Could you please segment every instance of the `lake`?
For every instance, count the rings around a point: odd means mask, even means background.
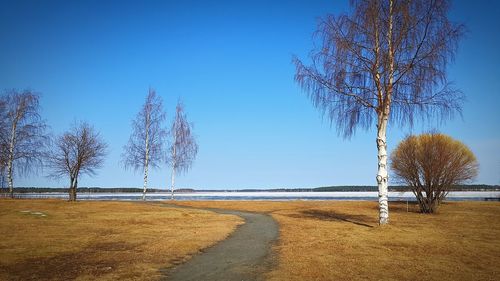
[[[212,191],[214,192],[201,192],[175,193],[175,200],[261,200],[278,201],[301,200],[353,200],[378,201],[378,192],[264,192],[266,191],[253,192]],[[450,192],[447,197],[447,201],[483,201],[487,198],[496,200],[500,200],[500,191],[457,191],[455,192]],[[77,194],[78,200],[122,200],[129,201],[142,199],[142,193],[91,193],[83,192]],[[68,193],[21,193],[16,195],[17,198],[59,198],[64,199],[68,198]],[[416,201],[412,192],[389,192],[389,201]],[[170,193],[166,192],[164,193],[159,192],[147,194],[147,200],[155,201],[166,200],[170,199]]]

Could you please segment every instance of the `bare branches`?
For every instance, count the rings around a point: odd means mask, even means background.
[[[14,169],[21,175],[35,171],[42,166],[46,148],[49,144],[50,140],[46,133],[47,126],[40,116],[39,95],[29,90],[25,90],[21,92],[14,90],[6,92],[1,98],[0,105],[0,114],[2,130],[0,139],[1,165],[4,170],[6,166],[10,192],[13,196],[13,179]]]
[[[175,174],[178,172],[186,172],[190,169],[198,151],[198,146],[191,130],[192,130],[193,125],[188,122],[184,110],[182,102],[178,101],[176,108],[176,113],[170,132],[170,139],[169,150],[167,158],[167,163],[172,167],[171,182],[171,187],[172,197],[173,199],[175,180]]]
[[[63,176],[70,176],[70,185],[69,192],[71,201],[76,201],[76,191],[78,184],[78,180],[79,176],[84,174],[91,175],[95,175],[97,169],[101,167],[107,152],[107,145],[93,127],[84,122],[75,124],[71,130],[58,137],[55,142],[55,146],[48,157],[48,164],[52,171],[50,177],[59,178]]]
[[[165,114],[163,108],[161,97],[157,96],[154,90],[151,88],[145,102],[141,110],[133,121],[132,124],[133,131],[128,143],[124,148],[122,159],[125,168],[131,168],[135,170],[143,169],[144,173],[144,181],[143,200],[145,200],[147,186],[148,172],[148,167],[157,168],[162,161],[163,157],[163,145],[166,134],[166,130],[162,127],[165,120]]]
[[[418,135],[405,138],[391,155],[391,166],[396,175],[396,180],[408,185],[415,195],[423,213],[431,213],[435,211],[452,186],[474,179],[478,173],[478,164],[474,155],[467,146],[460,142],[455,140],[448,136],[436,133]]]
[[[161,97],[151,88],[143,106],[140,111],[132,122],[132,133],[122,155],[122,160],[125,167],[137,170],[143,169],[146,163],[156,168],[160,165],[163,159],[163,146],[167,131],[163,127],[163,123],[166,118],[163,108],[163,103]]]
[[[174,168],[177,172],[186,172],[190,169],[198,151],[198,146],[191,130],[192,130],[193,124],[188,122],[184,110],[184,105],[179,101],[176,107],[176,115],[170,131],[171,140],[169,150],[169,156],[167,159],[168,164]]]
[[[464,26],[448,21],[447,14],[450,4],[445,0],[401,1],[367,1],[353,2],[352,15],[328,16],[319,23],[316,35],[321,44],[311,53],[312,65],[307,67],[297,58],[293,59],[296,69],[295,79],[306,92],[314,105],[326,115],[344,137],[348,137],[355,133],[356,127],[368,129],[379,120],[373,116],[385,111],[394,116],[388,120],[401,125],[412,124],[415,117],[447,119],[455,110],[459,112],[463,97],[461,92],[451,86],[446,79],[446,68],[448,63],[455,55],[458,42],[464,33]]]

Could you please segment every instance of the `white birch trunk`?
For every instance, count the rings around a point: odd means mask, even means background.
[[[171,200],[175,199],[174,198],[174,192],[175,180],[175,176],[177,161],[176,149],[177,141],[177,124],[178,120],[176,119],[175,131],[173,132],[174,136],[173,146],[172,153],[172,164],[171,183]]]
[[[388,119],[386,115],[379,118],[379,122],[377,125],[377,139],[376,139],[378,155],[378,172],[376,178],[378,187],[379,205],[379,225],[387,224],[389,221],[388,196],[388,181],[387,158],[387,152],[386,135],[387,123]]]
[[[146,191],[148,187],[148,176],[149,156],[149,131],[151,124],[151,109],[148,107],[146,114],[146,137],[144,146],[145,145],[146,146],[144,150],[144,186],[142,192],[142,201],[146,201]]]
[[[148,160],[146,158],[146,163],[144,167],[144,178],[143,191],[142,200],[145,201],[146,199],[147,184],[148,178],[148,163],[147,165]]]
[[[172,167],[171,180],[171,200],[175,199],[174,198],[174,194],[175,178],[175,167]]]
[[[16,139],[16,132],[17,122],[13,121],[15,122],[12,125],[11,132],[11,136],[9,146],[9,152],[7,165],[8,181],[9,190],[11,198],[13,198],[14,194],[13,193],[13,166],[14,154],[14,150]]]
[[[394,71],[394,52],[392,42],[393,18],[393,1],[389,0],[389,23],[387,38],[389,53],[388,60],[389,58],[389,79],[386,89],[385,87],[386,96],[383,100],[382,109],[378,114],[377,133],[377,140],[376,138],[378,157],[378,171],[376,179],[377,180],[379,200],[379,224],[382,225],[389,223],[388,191],[388,178],[389,180],[387,164],[387,146],[386,135],[391,103]]]
[[[147,118],[146,130],[145,147],[145,153],[144,172],[144,176],[143,193],[142,200],[145,201],[146,199],[147,184],[148,176],[149,153],[149,115]]]

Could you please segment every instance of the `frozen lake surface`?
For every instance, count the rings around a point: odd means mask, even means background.
[[[264,192],[266,191],[253,192],[212,191],[214,192],[201,192],[175,193],[175,200],[267,200],[276,201],[299,200],[363,200],[374,201],[378,200],[378,192]],[[457,191],[448,193],[447,201],[482,201],[486,198],[495,198],[500,201],[500,191]],[[139,193],[88,193],[82,192],[77,195],[78,200],[141,200],[143,194]],[[23,194],[16,194],[16,198],[68,198],[68,193],[25,193]],[[415,198],[412,192],[389,192],[389,201],[414,201]],[[153,193],[147,194],[147,200],[152,200],[157,201],[170,199],[170,193],[158,193]]]

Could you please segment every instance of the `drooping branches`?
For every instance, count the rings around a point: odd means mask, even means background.
[[[162,161],[164,155],[163,150],[164,141],[166,136],[166,130],[162,127],[165,120],[165,115],[162,102],[161,97],[156,95],[156,92],[151,88],[143,106],[132,123],[132,133],[122,155],[122,160],[125,168],[131,168],[135,170],[143,169],[144,176],[143,200],[145,200],[148,176],[148,167],[158,168]]]
[[[350,15],[328,16],[319,23],[316,37],[319,41],[319,46],[311,52],[312,65],[307,66],[297,58],[293,59],[296,69],[295,79],[308,95],[312,102],[336,127],[339,133],[345,137],[350,137],[355,133],[357,128],[368,129],[376,124],[377,130],[378,172],[376,177],[379,188],[380,224],[388,223],[387,187],[388,183],[386,130],[389,123],[411,126],[417,117],[426,120],[432,118],[445,119],[460,111],[462,98],[462,93],[447,80],[446,69],[448,62],[454,58],[459,40],[464,32],[464,26],[450,21],[447,17],[450,3],[446,0],[401,1],[389,0],[362,0],[352,2],[352,9]]]
[[[464,34],[464,26],[449,21],[447,17],[449,6],[448,1],[433,0],[417,1],[367,1],[354,1],[352,14],[337,16],[329,15],[320,22],[316,35],[319,40],[319,46],[311,52],[312,65],[306,66],[297,58],[293,58],[297,69],[295,79],[303,88],[316,106],[334,123],[341,134],[347,137],[352,136],[358,126],[367,130],[378,121],[376,115],[389,105],[391,115],[390,121],[403,125],[414,122],[415,118],[449,117],[460,108],[462,94],[446,79],[446,68],[449,61],[454,57],[459,39]]]
[[[172,170],[171,179],[171,193],[173,198],[174,194],[175,178],[176,173],[183,172],[187,172],[191,167],[198,151],[198,146],[192,132],[193,125],[188,122],[184,110],[183,104],[179,101],[176,107],[176,113],[170,131],[170,140],[167,159],[167,163],[171,166]]]
[[[0,139],[0,159],[1,163],[0,166],[2,173],[6,172],[8,181],[9,191],[12,198],[13,194],[13,185],[14,171],[21,175],[35,171],[42,166],[44,158],[46,154],[46,148],[49,144],[50,140],[46,133],[47,126],[40,115],[39,95],[29,90],[25,90],[21,92],[14,90],[6,92],[1,98],[0,105],[0,116],[2,129]]]

